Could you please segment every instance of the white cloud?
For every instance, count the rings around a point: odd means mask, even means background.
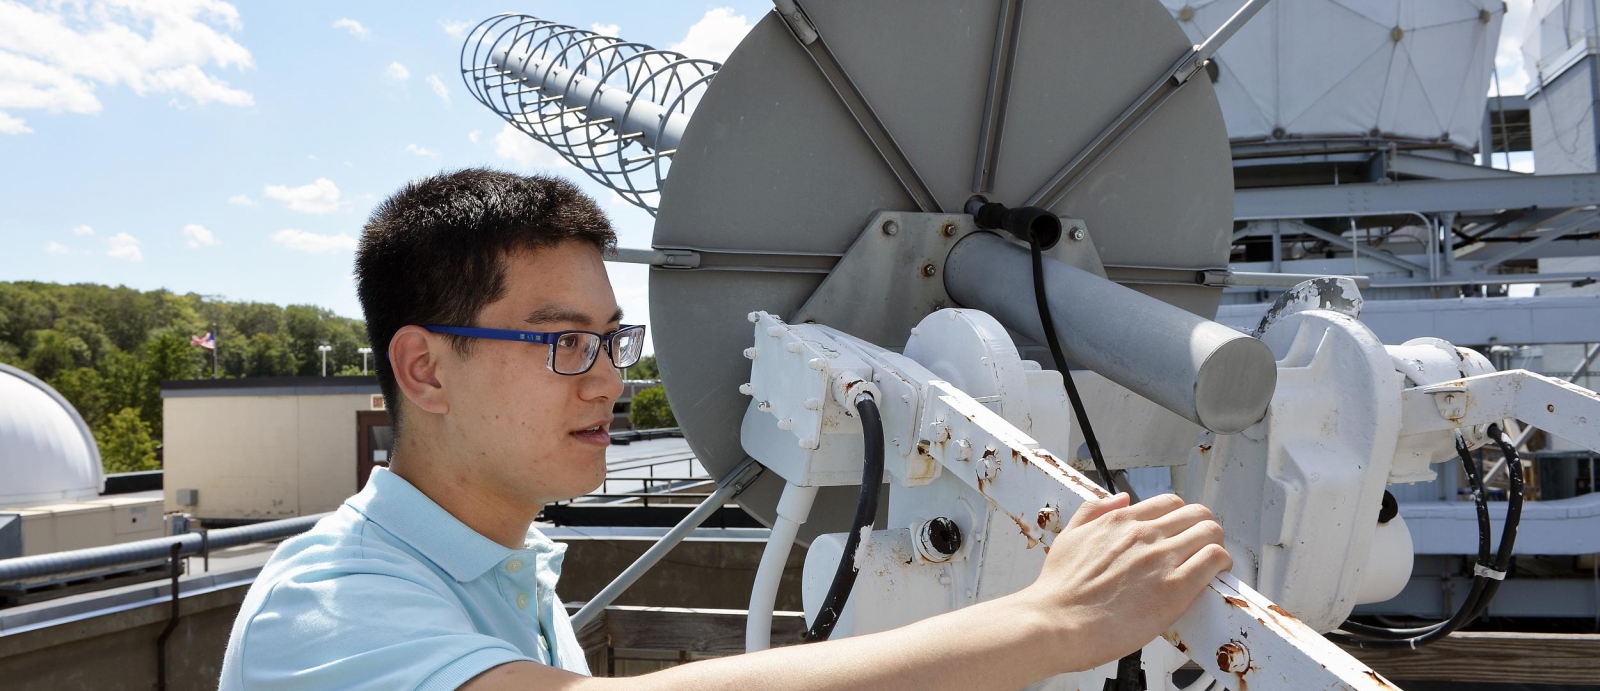
[[[85,225],[79,225],[72,228],[71,231],[75,236],[91,236],[95,234],[91,226]]]
[[[500,158],[512,161],[523,167],[537,169],[547,172],[559,172],[569,175],[577,174],[571,165],[552,149],[538,142],[507,123],[494,138],[495,154]]]
[[[21,118],[16,117],[0,111],[0,134],[6,134],[11,135],[32,133],[34,130],[26,125],[26,121]]]
[[[45,247],[45,251],[49,254],[56,255],[64,255],[70,253],[70,249],[61,243],[54,241],[48,241]]]
[[[619,37],[621,32],[620,25],[614,23],[610,24],[596,22],[591,25],[590,29],[596,33],[606,36],[613,37]]]
[[[438,152],[430,150],[413,143],[414,144],[407,144],[406,151],[420,156],[431,157],[437,157]]]
[[[273,234],[271,238],[274,242],[289,249],[307,253],[320,254],[354,250],[356,246],[355,238],[345,233],[324,235],[295,229],[285,229]]]
[[[264,190],[264,197],[284,202],[290,210],[302,213],[317,214],[331,213],[340,209],[340,192],[334,182],[326,178],[319,178],[310,184],[292,188],[281,185],[267,185]]]
[[[451,102],[450,92],[445,84],[435,75],[430,75],[425,79],[435,94],[447,104]]]
[[[212,67],[242,70],[253,66],[252,54],[231,35],[241,29],[238,9],[222,0],[159,1],[155,0],[85,0],[81,2],[42,2],[32,6],[0,0],[0,111],[38,110],[54,113],[93,114],[104,108],[95,91],[100,88],[126,87],[138,95],[172,94],[199,104],[253,105],[251,93],[233,87],[205,70]],[[0,112],[0,134],[23,134],[32,130],[23,119],[6,112]]]
[[[396,81],[404,81],[409,79],[410,73],[408,69],[402,64],[398,62],[391,62],[385,70],[385,76]]]
[[[143,257],[139,240],[127,233],[123,232],[107,238],[107,256],[133,262],[142,261]]]
[[[752,27],[744,15],[736,14],[732,8],[723,7],[708,10],[700,21],[691,26],[683,40],[672,45],[670,49],[691,57],[707,59],[720,62],[724,61]]]
[[[240,206],[253,207],[258,205],[257,201],[246,195],[242,194],[232,195],[228,200],[227,203]]]
[[[476,144],[478,143],[480,138],[481,132],[478,130],[473,130],[467,134],[467,137],[471,143]]]
[[[197,248],[203,246],[209,246],[219,244],[211,230],[197,224],[188,224],[183,227],[182,232],[186,239],[186,243],[189,248]]]
[[[342,18],[333,23],[332,27],[345,30],[355,37],[365,39],[369,33],[368,29],[362,25],[359,21],[347,18]]]
[[[1535,64],[1538,56],[1524,53],[1524,45],[1529,37],[1527,32],[1533,0],[1507,0],[1495,62],[1495,72],[1498,77],[1500,92],[1509,95],[1520,95],[1525,93],[1537,68]],[[1496,94],[1496,84],[1492,79],[1488,88],[1491,95]],[[1527,48],[1538,51],[1536,36]]]
[[[472,22],[466,21],[460,21],[440,20],[438,23],[442,30],[448,35],[459,38],[464,37],[467,31],[473,27]]]

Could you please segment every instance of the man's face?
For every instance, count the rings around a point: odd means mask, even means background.
[[[519,498],[538,504],[582,495],[598,487],[605,475],[605,458],[614,403],[623,391],[621,372],[614,367],[603,345],[591,370],[572,376],[557,374],[548,367],[551,345],[478,339],[467,358],[447,357],[449,374],[446,392],[450,407],[445,422],[453,438],[464,441],[462,462],[477,466],[480,473]],[[505,296],[483,309],[473,327],[549,332],[577,330],[606,334],[618,328],[621,316],[598,249],[585,243],[573,241],[536,251],[515,253],[505,257]]]

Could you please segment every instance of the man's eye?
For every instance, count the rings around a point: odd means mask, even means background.
[[[560,337],[557,342],[558,347],[565,348],[575,348],[579,346],[580,342],[577,336],[568,334]]]

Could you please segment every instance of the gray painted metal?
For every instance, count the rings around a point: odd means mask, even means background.
[[[580,630],[624,592],[716,511],[741,492],[761,474],[764,468],[752,460],[747,460],[695,508],[582,607],[572,618],[574,628]]]
[[[772,14],[758,23],[717,74],[684,133],[664,188],[652,245],[658,250],[696,250],[703,261],[699,270],[652,269],[650,290],[656,349],[673,408],[698,456],[714,476],[723,476],[744,459],[738,429],[747,401],[736,393],[750,371],[742,352],[752,336],[744,315],[759,309],[792,318],[823,281],[831,261],[818,272],[706,270],[705,260],[714,255],[842,257],[877,211],[918,208],[780,16]],[[1001,1],[897,0],[869,3],[809,0],[804,12],[942,208],[960,208],[970,194]],[[1022,23],[991,199],[1016,206],[1042,184],[1193,45],[1156,0],[1084,0],[1070,3],[1029,3]],[[1231,159],[1221,113],[1209,80],[1192,80],[1102,162],[1053,210],[1085,221],[1105,264],[1193,271],[1226,267],[1233,214]],[[854,488],[824,489],[801,537],[845,529],[854,503]],[[1191,285],[1137,285],[1134,289],[1204,317],[1215,312],[1221,288]],[[742,507],[770,522],[782,482],[766,476],[739,498]],[[863,293],[861,303],[885,298]]]
[[[1415,180],[1395,182],[1243,189],[1233,195],[1238,220],[1258,220],[1288,218],[1312,218],[1454,211],[1494,211],[1534,206],[1567,208],[1600,204],[1600,174],[1549,175],[1459,180]]]
[[[0,560],[0,583],[5,583],[170,558],[172,544],[181,545],[180,556],[200,554],[203,547],[213,550],[292,536],[309,530],[322,518],[332,514],[324,513],[315,515],[261,523],[247,526],[209,531],[205,539],[198,533],[143,540],[123,544]]]
[[[1370,300],[1365,302],[1360,319],[1386,344],[1398,344],[1418,337],[1437,337],[1462,346],[1577,343],[1584,344],[1600,342],[1600,296],[1560,296],[1556,297],[1424,299],[1420,300]],[[1244,305],[1225,305],[1219,311],[1217,320],[1231,327],[1245,329],[1254,328],[1267,308],[1265,303]]]
[[[1043,273],[1061,347],[1069,359],[1195,423],[1222,434],[1235,434],[1263,418],[1275,387],[1277,370],[1273,353],[1262,341],[1053,259],[1044,260]],[[958,303],[985,311],[1007,326],[1038,343],[1046,337],[1032,293],[1031,255],[1027,249],[987,232],[965,237],[948,255],[945,278],[947,290]]]

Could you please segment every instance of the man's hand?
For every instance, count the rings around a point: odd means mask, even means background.
[[[1054,542],[1038,580],[1015,595],[1043,617],[1055,635],[1053,645],[1064,653],[1065,671],[1083,671],[1119,658],[1144,646],[1178,620],[1213,578],[1232,567],[1232,558],[1222,545],[1222,530],[1209,509],[1201,504],[1186,504],[1174,494],[1160,495],[1130,506],[1126,493],[1083,504]]]

